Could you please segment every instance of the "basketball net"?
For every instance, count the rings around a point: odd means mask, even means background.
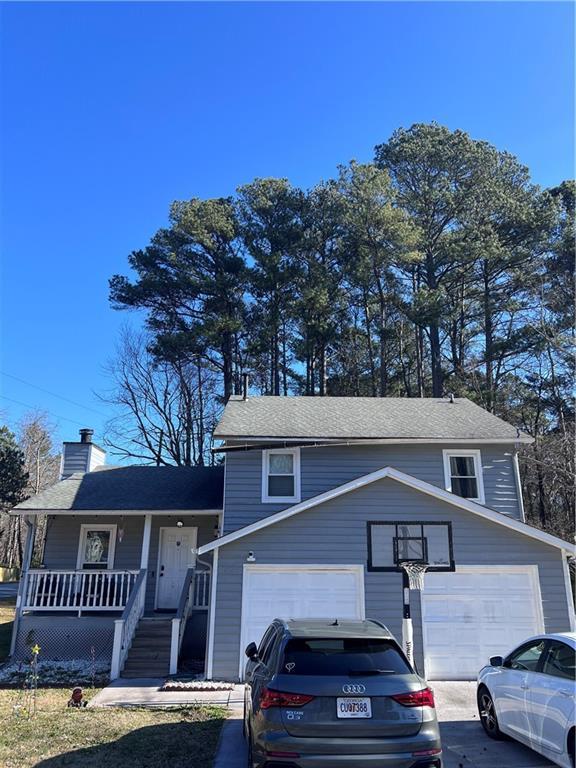
[[[424,586],[424,576],[429,564],[411,561],[406,561],[401,564],[402,569],[407,573],[409,584],[409,588],[415,590],[422,590]]]

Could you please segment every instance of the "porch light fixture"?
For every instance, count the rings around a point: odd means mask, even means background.
[[[184,522],[180,519],[176,522],[177,527],[182,528],[184,524]]]
[[[256,558],[253,552],[251,551],[249,551],[247,556],[246,561],[247,562],[251,563],[256,562]]]
[[[124,518],[122,517],[118,528],[117,535],[117,539],[119,543],[123,543],[122,542],[124,535]]]

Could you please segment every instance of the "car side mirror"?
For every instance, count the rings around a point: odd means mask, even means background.
[[[252,642],[245,648],[245,655],[251,660],[256,660],[258,657],[258,652],[256,644]]]
[[[494,656],[489,659],[489,661],[490,665],[494,667],[499,667],[503,666],[504,661],[502,656]]]

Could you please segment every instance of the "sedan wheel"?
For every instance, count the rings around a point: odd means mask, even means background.
[[[483,727],[488,736],[494,739],[502,739],[503,735],[500,730],[496,714],[493,700],[487,688],[483,687],[478,691],[477,701],[480,719]]]

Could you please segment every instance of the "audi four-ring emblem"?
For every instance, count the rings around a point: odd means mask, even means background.
[[[347,694],[363,694],[366,690],[365,686],[361,684],[347,684],[342,687],[342,691]]]

